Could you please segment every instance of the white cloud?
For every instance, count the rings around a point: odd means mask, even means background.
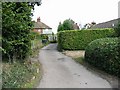
[[[51,27],[52,27],[54,32],[56,33],[57,31],[57,27],[60,21],[62,21],[69,18],[73,19],[75,22],[84,24],[87,23],[94,21],[98,23],[103,22],[114,19],[118,17],[118,1],[120,0],[42,0],[42,5],[40,6],[36,6],[35,8],[33,20],[36,20],[39,16],[41,17],[41,21],[42,21]]]

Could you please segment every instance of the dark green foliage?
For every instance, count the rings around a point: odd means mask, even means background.
[[[73,30],[73,27],[74,21],[70,19],[68,19],[64,21],[63,24],[63,29],[66,30]]]
[[[51,41],[49,42],[51,43],[57,43],[57,41],[55,40]]]
[[[94,30],[77,30],[63,31],[58,33],[58,49],[61,50],[61,49],[68,50],[84,50],[88,44],[92,41],[96,39],[108,37],[110,36],[110,37],[114,35],[114,30],[112,29],[98,29]]]
[[[58,33],[60,31],[69,30],[73,30],[74,29],[73,24],[74,26],[74,21],[71,19],[66,19],[63,23],[63,25],[60,21],[58,28]]]
[[[37,6],[41,5],[41,1],[43,0],[37,0],[37,2],[28,2],[28,5],[31,6],[34,11],[34,7],[37,3]]]
[[[58,27],[57,31],[60,32],[58,31],[63,31],[64,29],[63,28],[63,24],[62,26],[61,21],[58,26]]]
[[[37,39],[41,40],[39,39],[42,39],[42,36],[38,33],[33,31],[32,30],[30,34],[31,36],[31,40]]]
[[[43,35],[42,33],[41,38],[44,39],[48,40],[48,35],[44,34]]]
[[[115,29],[116,33],[117,36],[120,37],[120,20],[117,25],[116,25],[114,29]]]
[[[32,4],[25,2],[6,2],[2,3],[2,13],[3,11],[2,16],[2,47],[5,51],[5,54],[3,51],[3,59],[6,58],[10,60],[8,61],[13,61],[14,59],[18,59],[22,60],[26,58],[30,53],[31,45],[31,34],[30,34],[33,27],[33,24],[31,20],[31,15],[32,15],[31,11],[36,3],[30,3]]]
[[[118,42],[119,42],[118,40],[120,39],[116,38],[104,38],[102,39],[98,39],[91,42],[87,47],[85,51],[85,61],[96,67],[109,73],[120,77],[120,51],[119,53],[120,48]]]

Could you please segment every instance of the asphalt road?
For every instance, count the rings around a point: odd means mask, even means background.
[[[42,65],[43,71],[43,76],[41,80],[39,86],[38,84],[38,88],[111,88],[110,84],[104,79],[100,77],[100,76],[96,74],[91,72],[88,70],[83,66],[77,63],[69,57],[57,51],[57,44],[49,44],[49,45],[41,49],[39,55],[39,59]]]

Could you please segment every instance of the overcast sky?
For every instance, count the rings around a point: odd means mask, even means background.
[[[53,32],[55,33],[57,32],[57,28],[60,21],[62,22],[66,19],[70,19],[69,18],[73,19],[76,23],[84,25],[84,24],[89,23],[93,21],[96,21],[94,22],[99,23],[107,21],[118,18],[118,3],[120,0],[42,0],[42,2],[41,6],[35,6],[34,14],[33,19],[34,20],[36,21],[37,18],[40,17],[42,22],[43,22],[49,26],[52,27]]]

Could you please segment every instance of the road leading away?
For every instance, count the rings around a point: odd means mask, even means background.
[[[39,59],[42,65],[43,71],[43,76],[38,87],[39,88],[111,88],[110,84],[104,79],[93,73],[88,70],[83,66],[77,63],[69,57],[57,51],[57,44],[49,44],[49,45],[41,49],[39,55]]]

